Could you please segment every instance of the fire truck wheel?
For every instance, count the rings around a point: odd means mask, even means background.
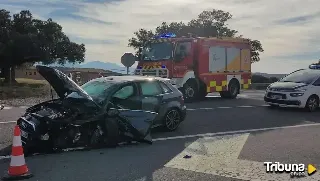
[[[198,93],[196,83],[191,82],[193,81],[188,81],[183,87],[183,92],[186,102],[191,102],[195,100],[198,96]]]
[[[228,95],[229,93],[228,97],[232,99],[236,98],[238,94],[240,88],[239,84],[237,80],[233,79],[234,80],[231,80],[228,86]]]
[[[200,100],[204,100],[208,93],[207,92],[206,88],[206,84],[202,83],[200,87],[199,94],[199,96],[198,96]]]
[[[231,80],[228,86],[228,91],[226,91],[220,92],[220,96],[223,98],[226,98],[233,99],[237,97],[240,87],[238,81],[236,80]]]

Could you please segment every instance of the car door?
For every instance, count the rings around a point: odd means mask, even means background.
[[[142,107],[141,100],[140,100],[138,88],[136,84],[131,82],[123,85],[112,95],[111,100],[112,103],[122,108],[127,109],[136,110],[140,110]]]
[[[313,85],[312,90],[312,94],[316,94],[316,95],[320,96],[320,78],[319,78],[311,85]]]
[[[143,81],[139,82],[140,92],[141,96],[142,110],[150,111],[154,112],[158,112],[162,103],[163,99],[162,92],[163,94],[163,92],[158,82],[159,81],[153,80],[155,81]]]

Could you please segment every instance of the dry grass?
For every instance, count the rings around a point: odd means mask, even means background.
[[[50,87],[48,82],[43,80],[37,80],[21,78],[16,78],[17,83],[10,86],[6,84],[1,83],[3,80],[0,79],[0,96],[0,100],[2,100],[14,98],[21,98],[36,97],[48,95],[49,92],[50,94]]]
[[[18,78],[15,80],[19,83],[24,84],[47,84],[49,83],[45,80],[38,80],[23,78]]]

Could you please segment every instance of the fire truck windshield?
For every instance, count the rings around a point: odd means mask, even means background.
[[[173,46],[172,43],[166,42],[163,42],[159,43],[152,43],[143,48],[142,53],[142,60],[147,61],[153,61],[170,59],[172,55]]]

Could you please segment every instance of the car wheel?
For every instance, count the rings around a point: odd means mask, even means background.
[[[319,98],[317,96],[313,95],[309,97],[306,103],[306,104],[305,108],[309,111],[312,112],[316,111],[316,110],[319,106]]]
[[[102,140],[102,136],[100,132],[100,128],[99,130],[98,128],[94,130],[90,139],[90,145],[93,147],[97,147],[101,146],[101,143],[103,139]]]
[[[117,119],[111,118],[110,118],[105,121],[105,127],[104,142],[108,147],[113,147],[117,146],[120,141],[120,139],[119,128]]]
[[[181,122],[181,115],[179,111],[180,110],[174,109],[170,109],[166,114],[164,118],[164,127],[166,131],[172,131],[176,130],[179,126]]]

